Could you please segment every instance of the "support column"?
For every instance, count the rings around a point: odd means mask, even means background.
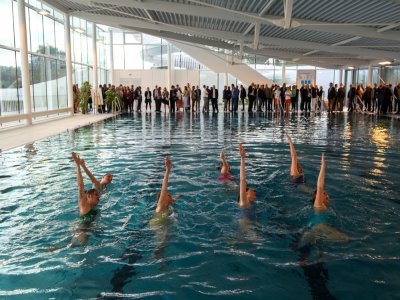
[[[370,65],[368,69],[368,71],[367,84],[368,84],[372,86],[373,70],[373,65]]]
[[[20,45],[21,67],[21,72],[23,95],[23,99],[24,113],[27,117],[25,125],[32,125],[32,109],[30,87],[29,67],[28,58],[27,33],[26,28],[25,5],[25,0],[18,0],[18,28],[20,35]]]
[[[343,83],[343,71],[344,73],[343,69],[339,69],[339,82],[338,83],[339,85]]]
[[[93,89],[97,89],[98,85],[98,73],[97,54],[97,42],[96,27],[96,23],[93,23],[92,30],[92,39],[93,57],[93,66],[92,64],[93,72],[93,80],[92,87]]]
[[[228,78],[228,74],[226,71],[225,76],[225,86],[228,86],[229,84],[229,79],[228,81],[229,76]]]
[[[282,66],[282,84],[286,82],[286,63],[283,63]]]
[[[109,73],[109,83],[114,84],[114,67],[113,50],[113,33],[110,29],[109,34],[109,43],[110,41],[109,50],[109,60],[110,64]]]
[[[172,61],[172,56],[171,45],[169,42],[167,46],[168,60],[167,64],[168,70],[168,89],[170,89],[172,85],[172,71],[173,73],[172,66],[173,66]]]
[[[73,80],[72,78],[73,72],[71,54],[71,45],[70,22],[70,18],[69,14],[65,14],[64,16],[65,22],[65,38],[66,60],[66,68],[67,86],[68,104],[68,108],[70,108],[70,116],[74,116],[74,109],[73,88]]]

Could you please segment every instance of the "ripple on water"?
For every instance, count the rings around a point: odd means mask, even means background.
[[[1,297],[73,299],[78,298],[173,298],[180,299],[216,297],[309,299],[311,295],[322,296],[315,286],[321,285],[322,291],[339,298],[356,298],[360,286],[364,286],[363,294],[375,298],[392,298],[398,290],[397,271],[400,267],[398,218],[400,214],[397,177],[400,162],[398,132],[399,125],[393,121],[383,122],[370,118],[296,116],[285,117],[266,115],[212,116],[179,114],[173,117],[149,115],[121,116],[0,154],[0,163],[5,171],[0,176],[0,265]],[[330,197],[329,225],[348,234],[349,243],[336,243],[316,239],[309,249],[297,249],[303,236],[310,232],[309,223],[312,214],[311,199],[316,184],[322,151],[326,154],[327,167],[325,187]],[[114,181],[102,195],[96,219],[86,228],[78,217],[75,167],[70,158],[71,150],[78,152],[98,179],[105,172],[114,173]],[[257,193],[257,221],[246,226],[238,221],[239,211],[237,204],[240,160],[237,147],[240,141],[248,150],[246,175],[247,182]],[[168,190],[173,195],[184,195],[174,204],[174,221],[158,230],[147,226],[153,216],[165,169],[164,156],[170,154],[173,164]],[[294,140],[298,157],[306,178],[305,186],[289,184],[290,151],[283,132],[289,132]],[[218,182],[219,154],[224,149],[235,179],[229,183]],[[85,237],[87,245],[83,247],[69,247],[73,237]],[[85,189],[92,186],[84,174]],[[53,252],[45,252],[50,247],[61,247]]]

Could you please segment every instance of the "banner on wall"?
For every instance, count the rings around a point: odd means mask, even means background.
[[[297,73],[297,85],[309,84],[315,84],[316,72],[315,70],[298,70]]]

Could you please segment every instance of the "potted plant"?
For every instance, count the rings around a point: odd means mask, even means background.
[[[112,108],[112,113],[115,113],[117,109],[118,110],[120,111],[122,108],[122,101],[121,97],[115,90],[111,89],[110,89],[105,92],[106,97],[105,101],[107,105],[107,106]]]
[[[88,109],[88,101],[90,97],[91,93],[91,86],[89,82],[87,81],[85,81],[82,86],[80,90],[80,101],[79,106],[81,110],[82,114],[86,114]]]

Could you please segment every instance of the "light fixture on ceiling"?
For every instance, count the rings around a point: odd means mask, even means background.
[[[389,65],[393,63],[390,61],[383,61],[378,63],[380,65]]]
[[[50,11],[45,9],[41,9],[37,11],[37,13],[43,16],[46,16],[50,14]]]
[[[80,33],[84,33],[85,31],[85,30],[79,27],[75,27],[74,30],[75,32]]]
[[[354,67],[350,66],[347,68],[350,70],[354,70]]]

